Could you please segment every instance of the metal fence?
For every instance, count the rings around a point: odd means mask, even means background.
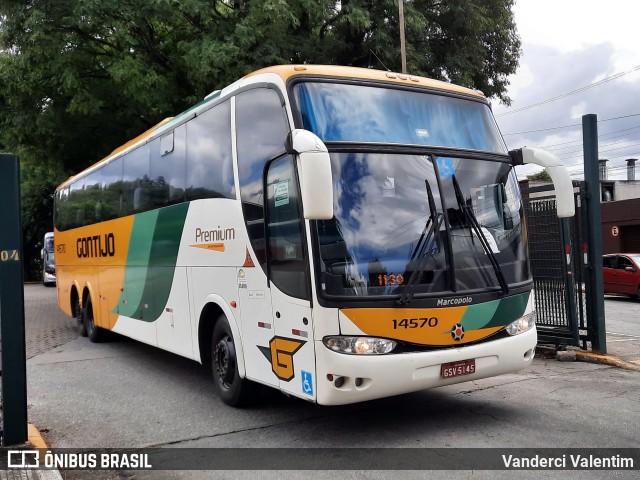
[[[587,317],[590,286],[587,281],[586,269],[588,268],[583,250],[586,236],[584,210],[585,187],[584,182],[574,182],[574,194],[576,209],[576,217],[560,220],[557,216],[553,185],[523,189],[525,210],[528,231],[531,265],[534,282],[539,342],[572,345],[587,348],[594,332]]]

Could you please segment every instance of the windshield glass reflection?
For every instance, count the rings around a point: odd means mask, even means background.
[[[304,128],[313,132],[325,141],[372,142],[438,146],[477,150],[505,154],[506,149],[489,108],[484,102],[409,90],[371,86],[314,82],[305,82],[294,86],[295,99],[303,121]]]
[[[415,295],[445,292],[500,288],[497,277],[486,252],[456,199],[452,178],[456,177],[465,201],[473,212],[507,282],[511,284],[527,281],[530,277],[526,254],[525,227],[522,218],[522,206],[514,174],[509,165],[495,162],[412,155],[369,153],[331,153],[334,195],[334,216],[333,220],[316,222],[321,261],[320,284],[324,294],[342,296],[401,295],[413,272]],[[447,249],[453,249],[454,269],[447,262]],[[440,220],[446,213],[450,223],[451,237],[447,235],[446,223]],[[430,207],[427,183],[431,190],[436,213]],[[435,161],[440,174],[441,192],[434,166]],[[426,228],[433,223],[438,228]]]

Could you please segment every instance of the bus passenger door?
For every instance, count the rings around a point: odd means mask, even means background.
[[[267,278],[262,268],[252,260],[237,270],[238,294],[238,302],[240,311],[246,376],[250,379],[279,388],[279,381],[272,369],[271,360],[270,343],[275,334],[275,328],[272,316],[271,293],[267,285]]]
[[[300,199],[292,156],[284,156],[269,164],[266,183],[268,262],[273,320],[275,327],[275,335],[270,342],[270,352],[273,371],[279,380],[281,391],[309,400],[314,400],[316,396],[316,382],[315,359],[307,252],[304,244],[303,227]]]

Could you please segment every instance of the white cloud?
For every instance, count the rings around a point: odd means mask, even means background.
[[[610,158],[610,168],[623,179],[625,158],[640,157],[640,116],[628,116],[640,113],[640,71],[635,72],[572,95],[511,114],[504,114],[575,90],[620,72],[626,72],[640,64],[640,43],[637,39],[637,27],[640,11],[640,2],[627,0],[610,0],[605,3],[601,2],[569,0],[518,0],[514,8],[517,27],[523,43],[523,53],[517,73],[512,77],[508,95],[514,100],[510,108],[494,104],[498,123],[510,148],[525,146],[548,146],[568,165],[576,165],[575,171],[579,171],[582,160],[580,156],[582,133],[580,126],[582,114],[593,113],[598,114],[601,158]],[[607,121],[602,120],[625,116],[629,118]]]

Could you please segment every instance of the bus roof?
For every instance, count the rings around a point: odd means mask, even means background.
[[[433,79],[407,74],[365,68],[329,65],[281,65],[277,66],[267,67],[248,74],[245,78],[266,73],[272,73],[281,77],[285,83],[294,76],[307,75],[361,79],[380,81],[406,85],[410,85],[475,96],[484,98],[484,94],[480,91]]]
[[[481,91],[467,88],[446,82],[413,75],[364,68],[330,65],[297,65],[282,65],[267,67],[250,73],[241,79],[224,89],[232,92],[235,86],[242,85],[242,80],[263,74],[274,74],[280,77],[285,84],[292,78],[300,76],[325,76],[329,78],[342,78],[378,81],[439,90],[446,92],[457,93],[485,98]],[[222,92],[218,90],[208,95],[200,102],[174,117],[170,117],[163,120],[143,133],[121,145],[105,157],[89,167],[64,181],[57,187],[57,191],[71,184],[75,179],[80,178],[101,166],[125,151],[152,138],[156,133],[160,133],[166,128],[161,128],[178,122],[201,107],[205,104],[216,101]]]

